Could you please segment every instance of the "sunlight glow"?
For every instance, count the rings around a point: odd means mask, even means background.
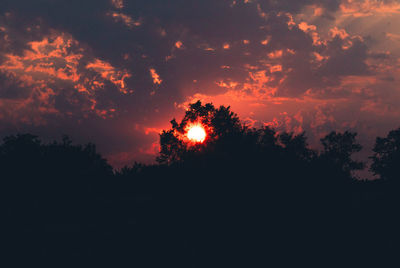
[[[196,125],[194,125],[190,126],[187,132],[187,136],[189,140],[200,143],[204,142],[205,139],[207,135],[206,136],[206,132],[202,125],[198,124]]]

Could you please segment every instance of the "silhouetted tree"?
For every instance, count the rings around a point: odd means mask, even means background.
[[[282,133],[278,135],[279,143],[284,147],[287,154],[290,155],[294,156],[299,160],[309,161],[313,159],[316,155],[316,153],[308,147],[307,139],[304,132],[295,136],[293,133],[282,132],[284,133]]]
[[[193,153],[212,148],[218,140],[219,142],[219,146],[225,146],[222,144],[236,135],[243,132],[243,128],[237,115],[230,111],[230,107],[225,107],[223,106],[216,108],[210,103],[203,105],[202,105],[200,101],[189,105],[189,108],[186,112],[184,117],[179,124],[174,118],[171,122],[172,126],[170,130],[164,130],[160,135],[160,153],[157,160],[160,164],[172,164],[189,158]],[[185,137],[188,124],[197,123],[201,123],[206,130],[207,136],[204,144],[191,144]]]
[[[373,149],[374,153],[372,157],[373,162],[371,166],[371,170],[375,175],[379,175],[380,178],[384,180],[394,180],[399,181],[400,175],[400,127],[399,129],[390,131],[386,137],[377,137],[375,145]]]
[[[110,180],[114,174],[112,168],[107,162],[97,151],[94,144],[80,145],[73,145],[69,137],[64,137],[61,142],[56,141],[46,144],[41,142],[38,137],[30,134],[20,134],[5,137],[0,145],[1,199],[5,208],[3,217],[7,220],[3,221],[9,234],[13,234],[9,241],[9,246],[12,254],[22,254],[32,260],[41,256],[43,250],[47,251],[50,256],[56,258],[65,254],[83,254],[86,250],[82,238],[77,237],[81,231],[88,235],[88,226],[101,226],[109,220],[103,220],[104,203],[111,194]],[[62,236],[62,232],[70,235],[68,237]],[[53,238],[62,240],[54,242]],[[69,251],[71,247],[75,249]]]
[[[323,149],[320,155],[321,159],[327,164],[332,167],[336,170],[342,172],[343,175],[348,178],[352,178],[352,172],[358,170],[364,169],[364,163],[359,161],[353,160],[352,157],[353,154],[361,151],[362,147],[356,140],[357,133],[346,131],[343,133],[338,133],[334,131],[329,134],[320,140],[323,146]],[[340,174],[335,174],[335,176],[340,176]]]
[[[355,181],[351,173],[363,168],[363,163],[352,159],[353,155],[361,150],[354,132],[332,133],[320,140],[324,148],[319,153],[309,147],[305,133],[278,132],[269,127],[251,128],[241,123],[238,116],[227,107],[216,108],[212,104],[191,103],[182,121],[171,120],[171,128],[160,135],[160,151],[157,164],[147,165],[135,162],[132,166],[114,172],[93,144],[76,145],[67,137],[51,143],[44,143],[36,136],[25,134],[6,137],[0,147],[1,203],[5,205],[4,214],[11,256],[16,259],[22,256],[30,262],[38,256],[60,260],[74,257],[93,257],[99,265],[109,261],[110,266],[158,267],[172,264],[176,267],[241,267],[273,266],[290,267],[314,260],[320,265],[337,259],[339,267],[353,259],[358,264],[364,258],[394,251],[394,246],[400,236],[396,232],[399,222],[395,213],[398,208],[398,187],[385,187],[388,183]],[[372,171],[386,181],[395,181],[400,174],[398,166],[400,159],[400,129],[392,131],[386,138],[378,138],[374,150]],[[201,123],[208,133],[204,143],[192,143],[186,137],[187,127],[194,123]]]

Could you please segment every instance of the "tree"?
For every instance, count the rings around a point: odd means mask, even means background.
[[[294,133],[290,133],[284,132],[280,134],[279,133],[278,138],[279,142],[283,147],[285,149],[285,153],[288,157],[289,155],[293,157],[294,157],[299,160],[309,161],[315,156],[315,152],[312,150],[308,148],[307,138],[306,137],[304,132],[297,135],[294,135]]]
[[[390,131],[386,138],[377,137],[373,150],[374,154],[371,158],[373,162],[371,166],[371,170],[375,175],[379,175],[381,179],[388,180],[394,180],[400,177],[400,127],[399,129]]]
[[[348,178],[352,178],[351,174],[353,171],[360,170],[364,168],[364,163],[362,162],[353,160],[352,157],[353,154],[361,151],[362,147],[356,140],[357,133],[353,132],[345,131],[344,133],[340,133],[333,131],[329,134],[320,140],[323,146],[323,150],[320,155],[320,158],[328,164],[332,166],[337,170],[341,172]]]
[[[101,185],[101,181],[112,176],[113,172],[112,168],[107,162],[96,150],[95,145],[90,143],[83,146],[79,145],[73,145],[71,140],[67,137],[63,138],[62,142],[55,141],[48,144],[43,144],[36,136],[29,134],[21,134],[5,137],[0,146],[0,170],[3,178],[2,182],[7,195],[11,198],[23,198],[29,196],[35,200],[51,198],[56,205],[54,200],[71,199],[77,197],[82,198],[94,189],[93,187]]]
[[[230,110],[230,107],[226,107],[222,106],[216,109],[211,103],[204,104],[203,106],[200,101],[189,105],[189,108],[186,112],[184,117],[179,124],[174,118],[171,122],[171,129],[163,131],[160,135],[160,145],[161,149],[157,161],[161,164],[166,164],[168,165],[186,160],[190,158],[195,153],[214,148],[219,140],[219,146],[223,146],[223,142],[226,142],[244,131],[244,130],[237,115]],[[195,123],[199,123],[206,129],[207,135],[206,141],[207,145],[201,144],[192,144],[186,139],[185,134],[189,125]]]

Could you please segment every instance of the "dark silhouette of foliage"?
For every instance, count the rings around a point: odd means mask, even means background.
[[[333,131],[325,137],[320,140],[323,146],[323,150],[320,157],[325,161],[330,164],[334,166],[337,170],[342,172],[347,177],[351,178],[351,172],[358,170],[361,170],[365,167],[363,162],[353,160],[352,157],[353,154],[361,151],[362,146],[356,142],[357,133],[348,132],[340,133]]]
[[[371,168],[375,175],[379,175],[381,179],[388,180],[394,180],[398,181],[398,178],[400,178],[400,129],[399,129],[388,132],[390,133],[385,138],[377,137],[375,145],[373,149],[374,155],[371,157],[373,161]]]
[[[251,128],[242,124],[236,114],[227,107],[197,103],[191,104],[182,121],[171,120],[171,128],[160,135],[160,152],[156,164],[148,165],[137,162],[116,172],[98,152],[93,144],[76,145],[66,136],[59,142],[43,143],[38,137],[28,134],[5,137],[0,147],[1,198],[4,206],[5,240],[8,246],[7,256],[26,263],[22,267],[47,260],[57,267],[67,259],[75,263],[84,263],[88,260],[89,266],[132,267],[259,267],[330,266],[361,266],[365,264],[388,268],[392,257],[397,254],[396,244],[400,236],[398,230],[399,221],[394,212],[399,208],[398,188],[385,182],[395,181],[398,176],[400,130],[391,131],[387,138],[378,138],[374,150],[372,170],[383,179],[372,181],[356,181],[351,173],[363,168],[364,164],[353,159],[353,154],[362,150],[354,132],[332,133],[321,139],[323,148],[320,152],[309,147],[305,133],[297,134],[277,131],[269,127]],[[189,142],[185,137],[188,125],[199,122],[204,126],[208,136],[203,143]]]
[[[244,130],[237,115],[230,111],[230,108],[222,106],[216,109],[212,104],[207,104],[203,106],[200,101],[189,105],[189,108],[186,112],[184,117],[179,124],[174,118],[171,122],[172,128],[166,131],[163,131],[160,137],[160,144],[161,148],[159,157],[157,159],[158,162],[162,164],[172,164],[184,160],[184,158],[196,152],[212,147],[217,143],[222,146],[223,141],[232,138],[233,136],[243,132]],[[207,146],[201,144],[193,145],[183,139],[188,124],[199,122],[205,127],[208,134],[206,141]]]

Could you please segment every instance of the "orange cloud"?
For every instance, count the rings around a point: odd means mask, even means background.
[[[99,59],[95,59],[95,60],[87,64],[86,67],[87,69],[91,69],[95,71],[100,74],[103,78],[110,81],[111,82],[116,86],[117,86],[120,91],[121,92],[125,94],[130,93],[132,93],[132,90],[128,89],[125,83],[125,79],[131,77],[131,74],[127,73],[129,72],[125,70],[120,71],[107,62],[103,61]]]
[[[6,77],[6,86],[13,88],[22,88],[24,93],[15,96],[10,99],[4,98],[0,99],[0,109],[2,114],[6,109],[15,115],[14,122],[23,121],[30,122],[34,124],[45,124],[44,114],[62,114],[71,115],[75,112],[91,112],[103,118],[111,116],[117,111],[112,107],[98,109],[96,98],[96,91],[105,87],[105,81],[110,81],[123,93],[129,92],[125,84],[125,79],[131,75],[124,71],[119,71],[108,63],[97,59],[85,66],[100,74],[100,78],[80,67],[85,64],[84,59],[90,56],[71,35],[54,32],[40,41],[27,42],[28,48],[21,55],[9,53],[4,55],[4,60],[0,66],[0,74]],[[74,111],[61,111],[56,107],[55,98],[62,94],[65,101],[79,109]]]
[[[303,31],[311,36],[313,40],[313,44],[316,45],[320,45],[322,44],[321,39],[318,32],[317,31],[317,26],[315,25],[310,24],[304,21],[303,21],[298,24],[299,29]]]
[[[283,69],[282,65],[274,65],[270,67],[270,72],[272,73],[277,72],[281,72]]]
[[[175,47],[179,49],[183,48],[183,43],[181,41],[177,41],[175,44]]]
[[[316,31],[317,27],[314,25],[310,25],[306,22],[302,22],[298,24],[299,29],[300,29],[305,32],[307,33],[311,31]]]
[[[386,33],[386,37],[391,40],[393,41],[400,42],[400,34],[388,33]]]
[[[139,20],[135,20],[131,17],[128,15],[121,13],[115,12],[113,12],[109,14],[114,20],[116,22],[121,22],[127,26],[127,27],[132,29],[132,28],[141,26],[142,22]]]
[[[153,133],[160,134],[162,131],[162,129],[156,128],[145,128],[145,134],[148,135],[151,133]]]
[[[316,6],[314,8],[314,16],[322,16],[324,13],[324,8]]]
[[[321,62],[325,60],[329,59],[329,56],[324,56],[317,52],[313,52],[313,54],[317,62]]]
[[[139,151],[141,153],[149,156],[154,158],[160,151],[160,145],[158,141],[154,141],[150,146],[151,147],[140,148]]]
[[[277,59],[282,57],[283,53],[283,51],[281,50],[278,50],[274,51],[268,54],[268,57],[271,59]]]
[[[5,55],[6,60],[0,66],[0,71],[13,74],[13,75],[27,78],[30,77],[30,81],[40,82],[44,79],[55,79],[68,80],[72,82],[76,82],[80,79],[80,75],[77,72],[79,61],[84,55],[80,53],[74,53],[69,51],[72,46],[77,44],[77,42],[64,35],[60,35],[53,39],[45,38],[41,41],[29,42],[30,50],[26,50],[22,56],[10,54]]]
[[[111,3],[114,7],[118,9],[122,9],[124,7],[124,3],[123,0],[111,0]]]
[[[400,14],[400,3],[397,1],[390,1],[388,2],[376,0],[363,0],[359,1],[349,0],[344,0],[340,6],[342,12],[346,15],[357,17],[363,17],[370,16],[381,13],[386,15],[391,14]]]
[[[156,84],[160,85],[162,83],[162,79],[160,77],[157,73],[155,69],[153,68],[151,68],[150,71],[151,76],[153,79],[153,83]]]
[[[344,39],[350,36],[349,35],[344,29],[339,29],[339,28],[335,26],[334,28],[330,29],[330,33],[332,38],[337,37],[335,36],[339,36],[342,39]]]

